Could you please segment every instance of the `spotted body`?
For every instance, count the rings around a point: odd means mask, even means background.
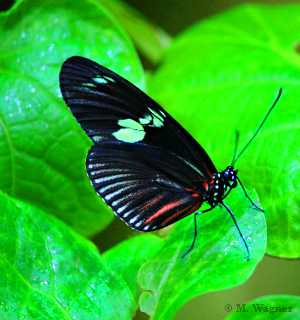
[[[225,170],[217,173],[218,174],[213,174],[213,183],[209,184],[207,192],[205,193],[204,200],[206,202],[212,207],[214,207],[219,204],[224,200],[231,190],[237,186],[237,170],[233,170],[235,169],[231,166],[228,166]]]

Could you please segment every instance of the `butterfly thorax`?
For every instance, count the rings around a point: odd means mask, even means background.
[[[213,177],[213,183],[209,184],[208,190],[207,191],[204,196],[204,201],[207,202],[210,206],[214,207],[223,201],[227,196],[230,193],[231,189],[235,188],[237,185],[237,174],[238,170],[234,170],[233,166],[229,166],[223,171],[219,172],[212,175]]]

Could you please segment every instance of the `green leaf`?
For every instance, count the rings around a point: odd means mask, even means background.
[[[0,294],[1,298],[0,311],[0,319],[83,319],[87,320],[96,318],[105,319],[132,319],[136,309],[131,293],[125,282],[116,277],[105,265],[93,244],[73,231],[61,221],[35,208],[0,193],[0,234],[1,238],[0,247],[1,258],[0,263]]]
[[[299,94],[300,62],[298,50],[300,21],[294,14],[300,10],[300,4],[282,6],[244,5],[206,20],[193,26],[174,41],[166,54],[164,62],[149,82],[149,94],[159,102],[189,131],[206,150],[218,169],[222,170],[230,164],[234,152],[235,130],[240,131],[239,151],[243,148],[257,129],[277,95],[279,87],[283,87],[283,96],[259,134],[235,165],[239,170],[239,176],[246,187],[250,189],[255,188],[258,194],[266,214],[268,226],[268,253],[277,256],[293,258],[300,256],[299,218],[300,202],[299,184],[300,178],[300,165],[299,156],[300,134]]]
[[[146,17],[136,10],[124,2],[119,0],[97,0],[100,2],[112,12],[116,18],[122,25],[131,38],[138,50],[150,61],[154,64],[158,64],[160,62],[166,48],[170,45],[171,41],[171,37],[164,30],[150,22]]]
[[[292,320],[300,318],[300,297],[296,296],[282,295],[272,295],[258,298],[246,304],[245,310],[248,310],[244,312],[240,311],[245,309],[240,309],[236,311],[226,318],[226,320],[237,320],[241,319],[254,320],[267,320],[269,319]]]
[[[169,237],[166,238],[163,249],[142,266],[139,272],[138,280],[144,292],[140,300],[141,310],[151,315],[151,319],[172,319],[180,307],[186,302],[197,295],[217,290],[229,288],[240,284],[248,279],[263,256],[266,248],[266,228],[264,216],[262,212],[252,207],[246,198],[242,189],[233,190],[226,200],[226,204],[230,207],[236,218],[239,226],[245,238],[250,250],[250,261],[246,262],[247,252],[230,215],[225,209],[216,208],[211,211],[197,217],[198,229],[199,233],[196,241],[195,248],[181,260],[181,256],[190,248],[194,233],[194,220],[192,216],[176,223]],[[255,200],[254,194],[251,194],[251,198]]]
[[[0,76],[1,84],[0,93],[1,103],[0,126],[0,161],[1,175],[0,188],[10,195],[39,207],[63,220],[83,235],[89,236],[104,228],[111,221],[113,214],[95,193],[85,172],[85,158],[91,143],[77,123],[61,97],[58,80],[60,69],[64,60],[74,54],[89,57],[106,66],[112,68],[123,76],[143,87],[143,77],[139,61],[129,39],[119,25],[117,25],[104,7],[92,1],[81,1],[75,4],[73,0],[35,0],[31,1],[20,1],[8,12],[0,14],[0,33],[3,40],[1,44]]]
[[[153,255],[160,250],[163,242],[163,240],[153,234],[147,234],[145,235],[137,236],[130,239],[124,241],[119,244],[111,249],[107,251],[103,254],[103,258],[106,266],[125,281],[130,289],[134,297],[138,307],[138,301],[139,297],[142,292],[140,287],[137,282],[138,271],[141,265],[145,262]]]

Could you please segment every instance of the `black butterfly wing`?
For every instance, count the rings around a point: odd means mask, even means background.
[[[183,160],[163,149],[141,143],[129,143],[117,141],[106,141],[92,146],[88,154],[86,164],[87,172],[96,191],[118,216],[135,229],[141,231],[151,231],[163,228],[179,220],[197,210],[203,202],[203,198],[201,194],[202,184],[199,184],[200,190],[194,180],[197,174],[193,168],[186,165]]]
[[[64,100],[81,126],[94,143],[101,141],[113,141],[117,140],[132,143],[140,142],[165,149],[181,157],[198,171],[206,182],[212,180],[211,174],[218,172],[203,148],[199,145],[191,135],[152,99],[132,84],[112,71],[88,59],[74,56],[68,59],[63,64],[60,75],[60,86]]]
[[[87,172],[96,191],[113,210],[120,217],[134,228],[143,231],[149,231],[162,228],[197,210],[203,202],[203,194],[213,179],[212,174],[217,172],[209,157],[199,144],[168,114],[155,102],[135,86],[113,72],[88,59],[80,57],[72,57],[64,62],[60,75],[60,86],[64,100],[83,129],[95,144],[91,149],[87,157]]]

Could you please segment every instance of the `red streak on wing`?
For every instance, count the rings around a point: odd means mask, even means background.
[[[164,197],[164,195],[159,195],[161,196],[157,196],[153,199],[147,203],[146,203],[140,208],[141,212],[143,210],[145,210],[150,207],[154,205]]]
[[[212,184],[214,181],[214,180],[212,176],[212,175],[208,169],[207,172],[211,179],[212,179],[211,182]]]
[[[177,216],[181,214],[187,210],[187,208],[183,208],[183,209],[177,212],[163,221],[160,225],[160,226],[164,226],[166,224],[170,221],[177,217]],[[187,212],[187,214],[185,216],[189,214]]]
[[[191,208],[190,209],[186,208],[183,209],[177,212],[163,221],[160,225],[160,226],[164,226],[165,225],[169,222],[174,219],[179,215],[185,212],[185,213],[182,218],[194,212],[200,207],[201,203],[202,202],[199,202]]]
[[[144,224],[146,224],[150,222],[154,219],[158,217],[158,216],[175,207],[182,204],[184,199],[180,200],[182,201],[173,202],[169,204],[166,205],[159,210],[153,215],[144,222]]]
[[[207,192],[208,189],[208,185],[209,186],[207,182],[204,182],[203,185]]]

